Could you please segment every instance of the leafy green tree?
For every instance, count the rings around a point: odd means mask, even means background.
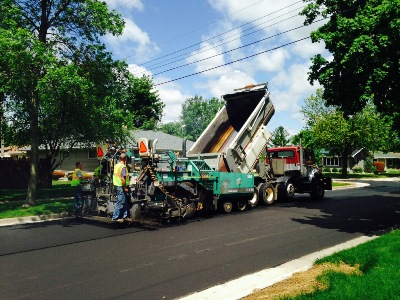
[[[282,146],[286,146],[291,140],[292,139],[288,138],[290,135],[287,131],[283,126],[278,126],[272,133],[272,137],[270,141],[269,142],[269,146],[274,147]]]
[[[375,107],[372,103],[368,103],[361,112],[355,114],[347,117],[339,107],[328,106],[327,101],[322,98],[323,93],[319,91],[316,96],[313,96],[305,100],[305,104],[302,108],[302,112],[305,116],[307,125],[312,134],[316,148],[329,150],[332,154],[342,156],[342,175],[346,177],[348,164],[347,159],[353,150],[361,148],[365,148],[370,151],[383,150],[387,144],[386,141],[390,139],[392,134],[390,129],[392,124],[390,118],[383,116],[377,112]]]
[[[324,41],[327,49],[332,55],[334,59],[328,59],[319,54],[313,57],[309,77],[311,83],[317,81],[324,87],[323,98],[326,99],[328,105],[337,105],[343,112],[345,118],[359,112],[373,100],[378,112],[392,117],[394,129],[400,132],[400,107],[397,102],[400,97],[400,22],[400,0],[358,0],[354,1],[332,0],[303,0],[308,4],[301,14],[306,17],[305,24],[311,24],[321,17],[329,17],[329,21],[311,34],[312,42]]]
[[[163,124],[159,127],[159,130],[168,134],[184,138],[184,128],[183,124],[179,121],[175,121],[177,122],[170,122]]]
[[[317,165],[320,165],[322,158],[322,153],[320,148],[316,147],[316,144],[315,137],[310,129],[302,129],[298,134],[294,135],[292,139],[292,143],[295,145],[299,145],[300,143],[300,136],[301,134],[303,148],[305,148],[313,163]]]
[[[171,122],[160,126],[160,130],[167,133],[186,138],[189,140],[195,141],[201,134],[213,119],[224,103],[223,101],[217,98],[205,99],[201,96],[196,96],[186,99],[182,106],[182,111],[177,122]]]
[[[38,164],[39,144],[44,144],[54,165],[58,165],[55,160],[61,145],[71,147],[78,143],[98,142],[117,137],[122,141],[129,134],[129,130],[135,127],[152,128],[161,118],[163,105],[156,93],[152,92],[153,84],[149,78],[135,78],[129,73],[125,62],[115,61],[100,40],[100,36],[110,33],[116,35],[121,34],[124,23],[120,15],[113,11],[109,11],[105,2],[90,0],[22,1],[4,0],[0,8],[0,92],[6,93],[8,101],[7,107],[11,113],[7,116],[13,127],[13,142],[31,144],[31,171],[26,205],[35,205]]]
[[[180,118],[181,121],[184,126],[184,133],[185,137],[189,140],[195,141],[209,124],[223,105],[223,101],[219,99],[214,97],[210,99],[204,99],[202,96],[196,96],[189,98],[183,103]]]

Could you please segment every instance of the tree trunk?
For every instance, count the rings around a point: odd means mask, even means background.
[[[342,159],[342,176],[343,178],[347,178],[348,159],[350,153],[346,146],[341,155]]]
[[[39,93],[35,90],[40,76],[40,72],[38,69],[36,73],[37,76],[33,89],[31,100],[29,104],[30,108],[30,141],[31,145],[30,162],[30,176],[29,178],[27,196],[25,206],[36,206],[37,188],[39,169],[39,115]],[[46,44],[46,40],[48,25],[47,14],[48,0],[41,1],[41,19],[38,38],[40,42]]]
[[[25,206],[36,206],[37,187],[39,168],[39,133],[38,120],[39,98],[37,92],[34,92],[31,99],[30,106],[30,141],[31,145],[30,162],[30,174],[29,178],[27,196]]]

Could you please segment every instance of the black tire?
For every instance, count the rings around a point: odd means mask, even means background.
[[[224,214],[228,214],[232,212],[233,208],[233,206],[232,201],[228,200],[227,200],[222,203],[220,208],[221,212],[226,213]]]
[[[295,187],[293,183],[290,180],[285,182],[280,182],[278,186],[278,199],[281,201],[290,201],[294,198],[295,192]]]
[[[253,196],[248,202],[248,204],[250,208],[254,208],[258,206],[259,200],[259,192],[257,188],[255,186],[254,189]]]
[[[315,182],[312,188],[312,192],[310,194],[312,200],[319,201],[323,199],[324,197],[324,192],[325,192],[323,183],[320,181],[316,181],[318,182]]]
[[[247,206],[247,200],[242,199],[238,199],[240,200],[237,200],[236,205],[236,210],[241,212],[246,210]]]
[[[260,187],[259,193],[259,197],[261,201],[263,204],[264,205],[268,206],[273,204],[275,200],[275,191],[273,186],[269,183],[263,183]]]

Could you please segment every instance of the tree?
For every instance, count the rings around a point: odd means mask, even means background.
[[[168,134],[184,138],[184,128],[183,124],[179,121],[175,121],[177,122],[170,122],[163,124],[159,127],[160,131],[164,132]]]
[[[164,132],[186,138],[193,141],[197,140],[197,139],[212,120],[223,105],[224,102],[214,97],[210,99],[205,99],[201,96],[196,96],[186,99],[182,106],[182,111],[178,121],[165,124],[160,127],[160,130]]]
[[[305,115],[307,127],[311,131],[316,148],[329,150],[331,154],[342,156],[342,175],[347,177],[347,159],[353,150],[361,148],[365,148],[371,151],[381,150],[388,146],[387,141],[390,140],[392,133],[390,129],[392,124],[390,118],[383,116],[377,112],[373,103],[368,103],[361,112],[346,117],[343,111],[338,107],[328,106],[327,101],[322,98],[323,92],[318,91],[316,96],[312,96],[306,99],[301,111]]]
[[[8,115],[14,128],[13,141],[25,142],[29,131],[28,141],[31,146],[31,171],[26,204],[35,206],[38,163],[38,144],[43,143],[54,160],[60,148],[60,141],[70,147],[77,143],[99,142],[117,136],[121,140],[128,135],[129,129],[142,126],[148,128],[154,126],[161,118],[163,105],[155,92],[149,92],[154,86],[149,78],[135,78],[129,73],[125,62],[115,61],[100,40],[100,36],[109,33],[116,35],[121,34],[124,23],[120,15],[113,11],[109,12],[105,2],[90,0],[58,0],[26,1],[4,0],[0,9],[0,86],[8,101],[7,107],[14,110]]]
[[[290,141],[291,139],[286,138],[290,135],[287,131],[283,126],[278,126],[272,133],[272,137],[270,141],[269,142],[269,146],[274,147],[282,146],[286,146]]]
[[[303,148],[306,148],[307,152],[311,159],[311,161],[318,165],[320,164],[322,157],[321,149],[318,147],[316,145],[315,137],[310,129],[302,129],[299,134],[294,135],[292,139],[292,143],[295,145],[299,145],[300,143],[300,136],[301,134]]]
[[[319,54],[313,57],[308,80],[312,83],[318,81],[324,88],[323,97],[329,105],[339,106],[346,117],[361,111],[372,100],[379,112],[392,117],[394,129],[400,132],[400,107],[397,102],[400,97],[400,41],[399,37],[400,33],[400,0],[358,0],[354,1],[332,0],[304,0],[304,2],[310,2],[301,13],[306,17],[305,24],[313,24],[320,16],[329,17],[329,21],[311,34],[311,38],[313,42],[325,41],[326,49],[334,56],[330,61]]]

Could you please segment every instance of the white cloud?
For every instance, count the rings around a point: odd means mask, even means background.
[[[165,106],[164,110],[164,114],[162,119],[162,123],[174,122],[177,121],[181,113],[182,105],[186,99],[192,97],[189,93],[185,93],[183,87],[176,83],[172,82],[170,83],[164,84],[156,87],[159,93],[160,98],[166,106]],[[169,78],[160,78],[154,83],[160,82],[164,82],[169,80]]]
[[[238,70],[234,70],[230,72],[219,77],[215,79],[208,80],[202,87],[210,92],[210,97],[215,97],[219,98],[220,96],[228,93],[232,93],[235,89],[243,87],[249,84],[253,84],[257,83],[255,79],[244,73]]]
[[[148,76],[152,76],[152,73],[144,67],[136,64],[129,64],[128,66],[128,70],[136,77],[142,77],[144,75]]]
[[[109,8],[113,9],[117,9],[120,11],[128,9],[135,9],[143,12],[144,6],[141,0],[106,0],[106,2]]]
[[[125,26],[122,35],[118,36],[108,35],[107,34],[105,38],[108,45],[112,48],[113,52],[123,58],[135,57],[137,62],[144,62],[150,60],[160,50],[155,44],[151,42],[148,34],[140,28],[130,19],[125,19]]]

